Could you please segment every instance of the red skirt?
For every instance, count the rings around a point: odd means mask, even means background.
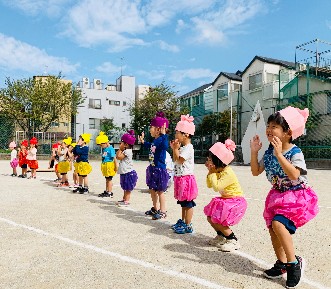
[[[30,169],[38,169],[38,161],[36,160],[27,160],[27,163]]]

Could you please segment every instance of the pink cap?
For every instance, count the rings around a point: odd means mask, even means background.
[[[15,148],[16,147],[16,143],[13,141],[9,144],[9,148]]]
[[[156,115],[151,121],[150,125],[156,127],[161,127],[165,124],[164,123],[166,124],[166,128],[170,127],[169,126],[169,122],[167,118],[165,118],[165,116],[163,112],[157,112]]]
[[[134,145],[134,144],[136,140],[134,133],[134,130],[130,130],[122,136],[121,141],[122,141],[130,145]]]
[[[288,124],[292,132],[292,138],[293,140],[303,135],[305,127],[305,124],[307,120],[309,115],[309,111],[307,107],[303,110],[289,106],[284,109],[280,110],[279,112],[284,118]]]
[[[193,116],[189,116],[189,114],[185,115],[181,115],[181,119],[177,124],[175,130],[185,133],[187,133],[191,135],[194,135],[195,130],[195,126],[193,122],[194,118]]]
[[[227,139],[224,145],[222,142],[218,142],[213,145],[209,150],[210,151],[221,160],[224,164],[228,165],[234,158],[233,152],[231,151],[235,151],[236,146],[234,142],[230,139]]]

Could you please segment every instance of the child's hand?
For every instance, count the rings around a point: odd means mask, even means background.
[[[179,150],[181,144],[180,143],[178,140],[179,139],[174,139],[176,140],[172,140],[170,143],[171,148],[174,150]]]
[[[280,139],[276,136],[274,136],[271,142],[271,143],[274,148],[274,152],[276,157],[280,155],[282,155],[282,143]]]
[[[162,134],[166,134],[166,123],[163,123],[165,124],[161,127],[160,132]]]
[[[262,147],[262,142],[260,140],[259,136],[257,135],[256,134],[250,142],[251,152],[257,153]]]
[[[143,131],[139,137],[140,142],[143,144],[144,144],[144,133]]]

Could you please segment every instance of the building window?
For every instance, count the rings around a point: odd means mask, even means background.
[[[223,98],[228,97],[228,83],[220,85],[219,85],[217,89],[217,95],[219,98]]]
[[[331,92],[329,92],[331,91],[327,92],[327,114],[331,114]]]
[[[101,99],[91,99],[90,97],[89,102],[89,108],[96,109],[101,109]]]
[[[90,118],[89,119],[89,129],[100,129],[100,119]]]
[[[123,130],[126,126],[126,124],[124,123],[122,123],[122,128]]]
[[[62,123],[64,127],[68,127],[69,125],[69,123],[65,122]]]
[[[249,90],[252,90],[262,87],[262,73],[258,73],[260,74],[257,74],[249,76]]]
[[[109,105],[121,106],[120,105],[120,101],[110,100],[109,101]]]
[[[269,83],[276,81],[280,80],[279,79],[279,75],[278,74],[266,73],[266,82]]]
[[[59,127],[59,123],[57,122],[51,122],[51,127]]]
[[[192,98],[193,102],[193,106],[198,106],[200,103],[200,95],[196,95],[198,96],[195,96]]]
[[[122,106],[126,106],[127,102],[126,104],[126,100],[125,102],[124,100]]]
[[[242,85],[237,83],[234,83],[233,86],[233,91],[241,91],[242,89]]]

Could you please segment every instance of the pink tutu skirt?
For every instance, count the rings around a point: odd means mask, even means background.
[[[15,158],[10,162],[10,166],[13,168],[16,168],[18,165],[18,160],[19,159]]]
[[[198,195],[198,189],[195,177],[194,175],[188,175],[184,176],[174,176],[174,197],[179,201],[190,201],[195,199]]]
[[[238,224],[243,217],[246,211],[247,207],[247,203],[244,197],[225,198],[219,197],[214,197],[208,205],[204,207],[204,214],[208,217],[210,217],[213,223],[221,224],[223,226],[232,226]]]
[[[319,211],[318,204],[318,199],[316,193],[309,187],[306,188],[292,191],[292,190],[283,192],[273,189],[271,189],[266,199],[264,212],[263,214],[267,227],[270,227],[273,219],[275,215],[281,215],[291,220],[297,228],[302,226],[315,217]]]

